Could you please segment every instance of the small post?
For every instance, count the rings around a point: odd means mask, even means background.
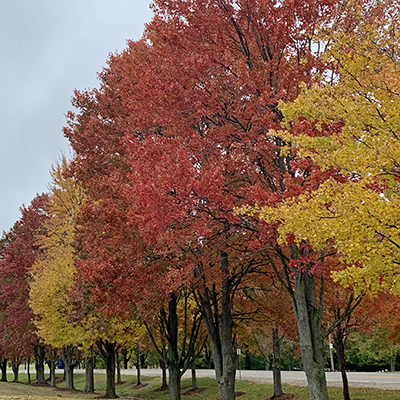
[[[335,371],[334,366],[333,349],[333,345],[331,339],[331,334],[329,334],[328,337],[329,345],[330,357],[331,367],[331,371],[333,372]]]
[[[239,380],[241,380],[241,359],[240,361],[241,349],[239,348],[237,349],[238,361],[239,376]]]

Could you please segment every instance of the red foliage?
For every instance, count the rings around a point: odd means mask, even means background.
[[[170,1],[156,0],[154,4],[155,15],[140,42],[129,42],[124,53],[111,55],[107,66],[100,75],[101,88],[90,92],[76,92],[74,101],[78,114],[69,113],[70,127],[64,130],[77,155],[71,171],[83,182],[88,196],[93,199],[83,206],[81,225],[82,257],[76,281],[84,281],[91,289],[91,299],[98,305],[104,304],[110,313],[119,312],[121,304],[128,304],[137,289],[139,299],[151,297],[155,289],[170,291],[201,276],[206,278],[208,285],[220,284],[222,275],[216,267],[221,249],[229,254],[232,280],[250,272],[246,266],[259,267],[261,255],[253,251],[277,246],[275,227],[233,214],[234,207],[257,202],[273,205],[285,198],[316,188],[327,176],[307,161],[293,161],[280,155],[281,141],[268,135],[269,130],[280,126],[281,115],[277,107],[280,100],[290,101],[298,95],[300,82],[311,83],[314,71],[325,68],[310,50],[310,40],[317,25],[333,21],[346,27],[352,18],[337,7],[343,3],[337,0],[275,1],[182,0]],[[148,271],[158,271],[157,278],[149,277]]]
[[[45,193],[34,198],[28,207],[23,206],[21,210],[22,216],[14,225],[12,229],[2,238],[0,253],[0,316],[1,320],[0,329],[0,347],[2,354],[8,357],[22,357],[31,354],[39,339],[36,334],[36,329],[34,323],[34,316],[29,306],[29,271],[40,251],[37,242],[38,234],[43,232],[43,225],[47,217],[45,209],[49,198]]]

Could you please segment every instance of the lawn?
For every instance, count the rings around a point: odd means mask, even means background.
[[[66,399],[85,400],[102,398],[105,382],[105,375],[95,375],[95,394],[86,394],[82,392],[84,385],[84,375],[75,374],[75,383],[76,391],[67,391],[63,389],[64,382],[58,382],[58,388],[54,388],[43,386],[27,385],[27,375],[20,373],[20,379],[22,383],[0,382],[0,399],[19,399],[40,400]],[[143,377],[143,385],[140,389],[135,387],[136,381],[136,376],[122,376],[123,384],[117,386],[117,393],[122,399],[141,400],[169,400],[168,391],[159,391],[161,380],[157,377]],[[183,399],[192,400],[217,400],[217,390],[215,380],[208,378],[198,378],[198,386],[204,390],[199,393],[184,394],[191,389],[191,379],[184,379],[182,383]],[[258,384],[246,381],[238,381],[235,389],[241,393],[240,400],[266,400],[274,393],[271,385]],[[351,388],[351,398],[367,400],[400,400],[400,391],[394,391],[378,389],[360,388]],[[297,394],[296,400],[309,400],[307,388],[284,385],[284,392]],[[331,387],[329,391],[331,400],[342,400],[341,389]],[[11,373],[8,378],[14,379]],[[58,379],[61,380],[61,374]]]

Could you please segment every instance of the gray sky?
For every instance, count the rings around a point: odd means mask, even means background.
[[[105,66],[109,53],[124,50],[127,39],[140,39],[145,23],[150,21],[152,14],[149,8],[149,0],[0,0],[0,74],[1,78],[0,101],[0,233],[9,230],[20,217],[19,207],[23,204],[28,205],[35,195],[47,191],[50,178],[49,172],[51,165],[57,161],[61,153],[69,154],[68,144],[62,133],[62,127],[66,124],[64,114],[72,108],[70,102],[74,89],[84,89],[98,86],[97,73]]]

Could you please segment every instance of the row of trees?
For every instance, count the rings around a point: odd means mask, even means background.
[[[26,357],[34,346],[37,365],[42,365],[45,344],[62,350],[66,371],[73,371],[78,350],[90,358],[93,351],[101,352],[108,371],[106,397],[115,397],[115,353],[118,348],[129,348],[146,333],[159,354],[161,364],[168,367],[170,399],[180,399],[180,378],[206,344],[211,350],[221,400],[234,400],[237,342],[254,342],[268,331],[273,331],[275,360],[275,395],[279,396],[279,334],[298,337],[311,400],[328,400],[324,367],[324,340],[332,333],[343,373],[345,400],[349,398],[345,374],[344,347],[350,329],[382,322],[395,333],[397,317],[389,327],[387,316],[398,307],[396,280],[398,239],[397,225],[398,177],[397,151],[399,78],[398,63],[398,11],[396,2],[359,0],[290,1],[256,0],[155,0],[153,17],[140,41],[129,42],[124,52],[111,55],[100,76],[100,89],[75,93],[73,103],[77,111],[68,113],[68,126],[64,131],[75,153],[70,161],[63,160],[52,171],[53,182],[49,194],[38,196],[29,207],[22,209],[22,217],[3,238],[1,246],[0,282],[3,356]],[[381,290],[379,303],[365,297]],[[18,342],[21,354],[11,353],[11,342]]]

